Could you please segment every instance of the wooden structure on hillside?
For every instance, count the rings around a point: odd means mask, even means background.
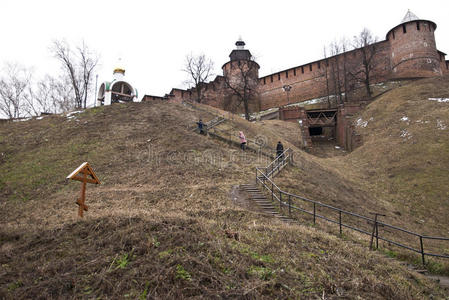
[[[88,163],[89,162],[85,162],[82,164],[69,175],[65,178],[82,182],[80,198],[77,199],[76,203],[79,207],[78,212],[78,217],[83,217],[83,212],[88,211],[88,207],[85,203],[85,199],[86,183],[99,184],[101,183],[91,167]]]

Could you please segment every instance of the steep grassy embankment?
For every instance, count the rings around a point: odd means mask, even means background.
[[[449,77],[420,80],[404,85],[386,93],[367,106],[354,121],[363,140],[363,145],[348,155],[322,159],[313,158],[307,160],[308,163],[315,162],[318,168],[291,168],[282,173],[277,180],[282,187],[303,196],[368,216],[370,212],[379,212],[387,215],[381,219],[388,223],[403,227],[425,235],[442,236],[449,237],[449,176],[449,102],[430,101],[429,98],[449,98]],[[435,242],[427,240],[426,243],[439,253],[449,255],[449,244],[445,242]],[[419,247],[417,238],[399,233],[399,238],[415,248]],[[447,265],[444,273],[449,271]]]
[[[140,103],[91,109],[72,117],[52,116],[39,120],[6,124],[0,127],[1,181],[0,218],[0,298],[12,299],[29,298],[139,298],[143,299],[204,298],[248,298],[252,299],[337,297],[381,299],[386,298],[407,299],[443,298],[444,293],[435,284],[376,253],[368,253],[365,249],[308,227],[297,225],[285,225],[271,218],[238,206],[228,193],[233,185],[249,181],[254,175],[254,165],[266,163],[259,160],[255,153],[247,152],[243,157],[235,147],[195,133],[187,128],[201,116],[206,121],[214,117],[214,112],[199,111],[182,105],[159,103]],[[77,207],[74,202],[80,187],[79,182],[67,182],[63,179],[84,160],[91,164],[102,182],[100,186],[87,186],[87,203],[90,207],[83,220],[76,218]],[[256,124],[248,124],[248,135],[262,132],[270,145],[275,144],[278,137]],[[307,167],[307,154],[297,158]],[[235,125],[239,128],[246,123],[238,120]],[[313,172],[325,172],[317,167]]]

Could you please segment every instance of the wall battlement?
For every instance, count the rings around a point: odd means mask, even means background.
[[[445,53],[437,49],[434,34],[437,26],[434,22],[427,20],[421,20],[409,11],[401,23],[390,30],[386,35],[386,39],[374,44],[376,50],[374,67],[371,73],[371,84],[392,80],[441,76],[449,73],[449,61],[445,60]],[[335,78],[336,72],[350,68],[359,71],[362,67],[363,48],[359,48],[333,56],[263,76],[258,78],[258,104],[253,106],[253,110],[263,110],[322,97],[331,94],[336,94],[337,89],[342,93],[350,94],[352,90],[360,89],[360,83],[351,82],[347,79]],[[204,84],[203,94],[204,98],[203,103],[218,107],[224,108],[224,77],[219,75],[211,82]],[[232,66],[242,60],[248,60],[251,55],[249,51],[243,49],[244,42],[240,40],[236,43],[237,49],[231,52],[230,61],[223,65],[223,74],[232,73]],[[195,99],[195,89],[171,89],[173,90],[163,98],[176,102]],[[283,87],[288,85],[292,88],[287,94]],[[358,94],[354,97],[361,101],[362,96]]]

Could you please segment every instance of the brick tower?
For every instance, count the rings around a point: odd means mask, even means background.
[[[247,68],[251,70],[251,76],[255,80],[257,80],[259,75],[258,71],[260,67],[254,60],[249,50],[245,49],[244,50],[245,42],[240,38],[235,44],[237,49],[232,50],[229,56],[230,57],[230,61],[226,63],[222,66],[223,76],[227,76],[232,77],[238,74],[243,69]]]
[[[391,71],[391,78],[408,78],[431,77],[442,75],[440,63],[440,55],[436,47],[434,32],[437,26],[434,22],[427,20],[421,20],[409,10],[400,24],[396,26],[387,33],[386,38],[390,43],[391,55],[390,59]]]

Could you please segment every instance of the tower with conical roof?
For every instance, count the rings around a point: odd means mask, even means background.
[[[393,28],[387,33],[386,38],[389,42],[391,51],[390,56],[391,78],[406,78],[429,77],[437,76],[442,74],[440,63],[440,55],[436,47],[434,32],[437,26],[434,22],[427,20],[421,19],[409,10],[408,10],[401,23]]]

